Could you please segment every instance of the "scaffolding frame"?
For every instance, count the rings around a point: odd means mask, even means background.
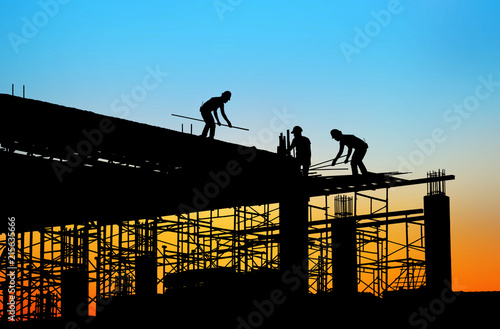
[[[311,210],[309,224],[310,247],[310,269],[309,288],[311,293],[324,293],[332,291],[333,274],[332,255],[336,247],[332,245],[331,227],[333,218],[354,217],[356,221],[357,265],[358,292],[367,292],[379,297],[388,291],[404,289],[417,289],[425,285],[425,251],[423,215],[415,216],[422,213],[421,209],[393,212],[389,212],[389,195],[387,186],[382,197],[371,195],[366,192],[353,192],[352,196],[342,195],[336,195],[332,203],[330,196],[324,196],[322,206],[316,206],[310,205],[310,209],[321,210],[324,214],[314,216]],[[361,210],[363,201],[368,203],[364,206],[365,212]]]
[[[170,275],[182,273],[225,268],[235,273],[247,273],[263,270],[280,270],[279,235],[279,204],[265,204],[256,206],[246,206],[119,222],[115,224],[100,224],[96,220],[84,224],[42,228],[37,231],[17,233],[18,253],[18,294],[17,317],[19,321],[57,317],[61,316],[61,277],[64,270],[76,270],[88,273],[89,295],[87,301],[91,315],[99,299],[122,295],[136,295],[135,270],[138,257],[146,256],[155,260],[157,293],[163,293],[173,287],[166,280]],[[423,217],[420,210],[389,212],[389,195],[387,186],[382,197],[354,191],[351,196],[330,194],[315,198],[309,205],[308,253],[309,257],[309,293],[325,293],[333,291],[332,256],[336,247],[332,243],[332,222],[333,218],[356,217],[357,263],[358,291],[370,293],[380,297],[384,292],[401,289],[416,289],[425,284]],[[0,254],[4,255],[7,246],[6,235],[0,235]],[[0,281],[6,281],[7,275],[3,262]],[[400,233],[396,233],[395,227],[400,227]],[[368,206],[362,206],[362,202],[368,202]]]
[[[158,229],[162,261],[162,271],[164,275],[159,282],[163,284],[162,290],[166,291],[170,288],[165,280],[169,275],[182,273],[188,271],[228,268],[237,273],[247,273],[260,270],[277,270],[279,266],[279,245],[277,239],[279,227],[279,207],[275,204],[265,204],[258,206],[246,206],[176,215],[173,219],[163,218]],[[214,220],[221,224],[214,226]]]

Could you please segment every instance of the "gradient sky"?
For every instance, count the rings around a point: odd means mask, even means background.
[[[234,125],[250,128],[249,132],[223,128],[217,130],[216,138],[275,151],[279,133],[296,125],[302,126],[305,135],[311,139],[314,163],[333,158],[339,145],[330,139],[329,131],[334,128],[365,138],[370,147],[364,162],[370,171],[412,171],[408,178],[425,176],[427,171],[444,168],[457,179],[447,185],[452,204],[452,242],[454,290],[500,290],[500,224],[495,205],[499,197],[500,175],[496,172],[499,160],[500,120],[500,2],[488,0],[461,1],[443,0],[358,1],[230,0],[109,1],[44,0],[37,1],[5,0],[0,6],[0,93],[10,93],[12,82],[16,87],[15,95],[22,95],[22,84],[26,85],[27,97],[177,130],[192,123],[195,134],[201,133],[202,124],[172,117],[171,113],[199,117],[200,103],[229,89],[234,95],[226,107],[226,113]],[[425,186],[413,189],[411,201],[391,202],[391,210],[421,207]]]

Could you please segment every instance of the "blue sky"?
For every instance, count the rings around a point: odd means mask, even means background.
[[[177,130],[184,122],[186,129],[191,122],[172,117],[172,113],[198,117],[200,103],[229,89],[234,95],[226,107],[227,114],[234,125],[250,128],[250,132],[219,128],[215,138],[236,143],[251,144],[272,151],[276,149],[278,133],[299,124],[312,142],[313,163],[333,158],[339,146],[330,139],[329,131],[334,128],[365,138],[370,146],[365,161],[369,170],[377,172],[411,168],[415,176],[422,177],[428,170],[444,168],[457,176],[450,193],[456,193],[458,205],[472,199],[486,225],[494,225],[500,231],[492,205],[499,196],[497,166],[499,161],[500,119],[500,2],[488,0],[462,1],[440,0],[361,1],[227,0],[114,1],[42,0],[38,1],[4,0],[0,12],[0,93],[11,93],[11,83],[16,84],[16,94],[21,96],[23,83],[27,86],[27,97],[79,108]],[[346,45],[358,49],[349,55],[345,54]],[[194,123],[194,133],[201,133],[202,124]],[[468,222],[464,219],[456,225],[466,228]],[[459,208],[460,213],[474,213],[469,209]]]
[[[200,103],[228,89],[233,92],[233,99],[227,105],[227,113],[233,124],[250,128],[250,133],[219,128],[217,138],[246,144],[257,138],[259,147],[274,151],[278,133],[274,128],[272,139],[267,129],[278,111],[293,115],[286,128],[301,125],[313,144],[313,163],[330,158],[337,147],[327,134],[333,127],[365,138],[371,147],[366,159],[376,171],[395,170],[402,165],[401,157],[409,159],[412,151],[419,150],[416,140],[423,141],[430,137],[434,129],[443,129],[448,139],[435,146],[463,157],[462,149],[481,153],[480,142],[496,141],[499,95],[495,90],[464,118],[460,128],[454,129],[443,117],[446,111],[473,94],[479,83],[478,76],[500,82],[500,24],[498,18],[500,4],[492,1],[250,1],[246,0],[186,1],[81,1],[44,0],[38,1],[5,1],[0,15],[1,33],[0,92],[10,93],[11,82],[16,84],[16,94],[20,95],[23,83],[27,86],[27,97],[43,100],[174,129],[192,123],[171,117],[171,113],[198,116]],[[439,163],[441,152],[434,152],[431,157],[426,155],[424,172],[436,166],[455,167],[456,163],[447,156]],[[140,90],[149,68],[163,73],[159,80],[147,80],[152,90]],[[202,124],[193,123],[195,134],[202,130]],[[123,101],[124,97],[132,97],[133,106]],[[124,105],[127,113],[116,109]],[[483,156],[494,157],[487,151]]]
[[[111,104],[141,85],[149,66],[169,73],[160,83],[127,112],[125,118],[180,130],[181,120],[170,117],[171,112],[197,117],[201,102],[227,89],[233,91],[233,98],[227,106],[227,112],[233,124],[250,128],[250,134],[258,135],[259,131],[266,128],[275,115],[273,110],[286,110],[295,115],[289,126],[302,125],[305,134],[313,140],[314,161],[330,157],[326,149],[336,147],[328,136],[329,129],[336,128],[366,138],[373,150],[385,158],[384,163],[376,166],[383,171],[389,156],[395,159],[387,170],[397,169],[398,155],[411,152],[415,139],[425,139],[436,128],[448,128],[442,113],[475,91],[478,76],[500,76],[498,4],[492,1],[261,1],[235,0],[205,1],[116,1],[9,1],[2,4],[0,81],[1,91],[9,94],[11,83],[16,83],[18,96],[26,83],[28,97],[91,110],[99,113],[120,116]],[[462,126],[475,126],[478,139],[499,115],[492,111],[500,97],[494,92]],[[217,137],[226,141],[245,142],[249,136],[235,130],[219,129]],[[356,45],[360,29],[365,34],[363,48],[347,57],[343,52],[341,44]],[[275,140],[269,143],[258,143],[262,148],[275,150]],[[202,129],[200,124],[194,124],[195,133]],[[467,142],[457,133],[456,140]]]

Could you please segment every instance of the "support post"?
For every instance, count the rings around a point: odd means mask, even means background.
[[[444,181],[437,185],[435,182],[428,185],[428,194],[424,198],[425,247],[426,283],[430,293],[438,293],[447,286],[451,286],[452,281],[451,270],[451,248],[450,225],[450,202],[449,198],[444,191]],[[435,175],[435,172],[429,175]]]
[[[136,259],[135,269],[136,273],[136,295],[140,297],[150,297],[156,294],[156,282],[157,272],[156,265],[156,258],[148,255],[143,256],[138,256]]]
[[[352,215],[352,199],[344,196],[340,196],[335,199],[335,217],[332,222],[332,260],[333,292],[340,297],[347,298],[354,296],[357,292],[357,255],[356,232],[356,222]]]
[[[284,277],[287,275],[296,275],[300,280],[300,285],[297,286],[297,292],[305,295],[308,291],[308,208],[309,198],[306,194],[302,182],[296,179],[296,184],[291,183],[280,202],[280,267]]]
[[[62,271],[61,284],[61,310],[62,316],[66,321],[88,316],[88,311],[87,307],[81,307],[82,302],[83,303],[88,306],[88,298],[89,294],[88,283],[88,272],[75,269]]]

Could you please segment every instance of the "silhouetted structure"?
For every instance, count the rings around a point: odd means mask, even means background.
[[[351,213],[344,211],[339,211],[338,208],[352,208],[346,205],[348,202],[352,204],[352,200],[344,196],[335,199],[336,203],[335,216],[332,220],[332,245],[333,249],[332,260],[332,264],[333,292],[340,298],[351,298],[355,296],[358,291],[357,272],[357,252],[356,229],[356,220]]]
[[[61,316],[68,320],[74,320],[84,316],[88,316],[88,302],[89,291],[88,284],[89,280],[88,271],[83,269],[70,269],[61,271]],[[57,313],[54,308],[53,315],[54,317]],[[54,291],[50,292],[55,297]]]
[[[291,272],[294,273],[294,280],[297,280],[296,289],[296,294],[306,295],[308,291],[308,270],[309,266],[308,247],[308,214],[309,196],[305,187],[302,182],[294,181],[287,184],[287,189],[282,195],[279,205],[279,259],[280,263],[279,267],[284,278]]]
[[[352,155],[351,166],[353,175],[358,175],[358,166],[362,174],[367,174],[368,172],[362,161],[368,149],[368,145],[364,141],[357,137],[353,135],[344,135],[340,130],[334,129],[330,133],[333,139],[337,140],[340,144],[340,148],[338,153],[332,162],[332,166],[334,166],[339,158],[341,157],[344,149],[344,145],[348,147],[348,152],[346,156],[345,163],[348,163],[353,149],[354,149],[354,153]]]
[[[228,119],[225,113],[224,108],[224,104],[230,100],[231,96],[231,92],[225,90],[220,97],[213,97],[206,102],[200,107],[200,111],[203,119],[206,123],[201,136],[206,138],[209,133],[209,138],[213,139],[215,135],[215,119],[218,125],[221,125],[216,111],[220,108],[221,114],[226,121],[229,127],[231,127],[231,123]]]
[[[288,154],[292,149],[296,148],[296,158],[299,164],[302,168],[302,175],[307,177],[309,172],[309,168],[311,164],[311,145],[310,140],[306,137],[302,135],[303,129],[299,126],[295,126],[292,131],[292,134],[294,134],[294,137],[290,146],[287,151]]]
[[[444,182],[428,183],[428,190],[427,194],[424,198],[425,228],[426,262],[427,288],[434,293],[438,293],[444,288],[452,285],[451,262],[451,244],[450,221],[450,202],[449,198],[445,193],[445,186]],[[436,173],[429,173],[429,177],[435,177],[444,176],[444,170]]]
[[[437,242],[438,238],[449,233],[449,216],[442,204],[435,206],[425,203],[425,209],[389,211],[389,190],[417,184],[440,184],[455,177],[443,173],[419,179],[402,179],[399,173],[364,175],[354,180],[351,175],[301,178],[294,159],[249,147],[218,141],[207,141],[196,136],[33,100],[0,95],[0,102],[6,109],[0,113],[0,180],[9,194],[4,197],[5,211],[16,217],[18,294],[23,298],[16,301],[17,318],[25,328],[86,327],[92,328],[150,326],[160,323],[179,323],[188,328],[217,326],[223,328],[316,326],[349,320],[353,309],[363,314],[352,327],[412,328],[426,320],[417,312],[435,299],[427,294],[426,266],[436,269],[427,279],[435,282],[448,277],[449,263],[435,264],[448,258],[447,241]],[[453,292],[446,290],[446,312],[428,325],[457,323],[452,318],[466,307],[474,307],[465,293],[453,299]],[[0,226],[0,276],[4,322],[6,306],[7,252],[6,226]],[[96,311],[96,317],[86,312],[85,304]],[[434,261],[427,250],[428,246],[436,252]],[[177,141],[168,145],[169,152],[165,152],[165,141]]]

